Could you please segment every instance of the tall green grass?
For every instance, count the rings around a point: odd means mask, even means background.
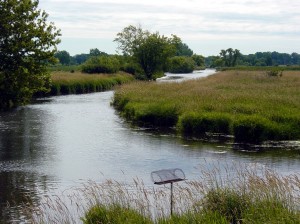
[[[52,81],[49,93],[38,93],[38,95],[56,95],[77,94],[88,93],[109,90],[118,85],[134,80],[133,76],[126,73],[108,74],[101,74],[93,75],[76,72],[73,73],[60,71],[61,72],[52,72],[51,77]]]
[[[113,103],[123,116],[137,124],[161,126],[175,126],[179,132],[183,134],[197,137],[209,133],[219,133],[233,135],[238,142],[248,142],[259,143],[266,140],[295,140],[300,139],[300,73],[296,71],[284,71],[281,77],[273,77],[268,75],[263,71],[257,71],[253,72],[245,71],[227,71],[218,73],[207,78],[178,83],[135,82],[121,87],[116,90]]]
[[[62,196],[48,197],[37,205],[26,207],[31,223],[79,223],[79,219],[87,224],[94,223],[112,223],[116,224],[127,223],[155,223],[162,224],[193,223],[231,223],[235,224],[242,223],[248,224],[275,223],[300,224],[300,180],[298,174],[281,175],[271,170],[256,166],[250,166],[238,164],[212,166],[206,163],[206,168],[202,168],[197,179],[174,184],[174,206],[173,215],[170,215],[170,190],[167,186],[163,187],[145,186],[142,180],[136,180],[130,185],[110,180],[104,183],[89,182],[82,187],[66,194],[66,199]]]

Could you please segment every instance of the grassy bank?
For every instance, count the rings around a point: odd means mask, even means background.
[[[220,133],[233,135],[238,142],[249,142],[258,143],[267,140],[285,140],[300,139],[300,73],[297,71],[284,71],[281,77],[272,77],[267,75],[265,71],[226,71],[211,76],[204,79],[195,80],[179,83],[134,82],[123,86],[116,91],[114,99],[114,104],[124,117],[140,125],[149,125],[165,127],[175,126],[182,135],[200,137],[208,133]]]
[[[199,179],[173,184],[174,200],[173,215],[170,217],[170,190],[168,184],[164,187],[154,187],[145,186],[142,180],[135,180],[132,185],[124,184],[110,180],[104,183],[90,182],[70,194],[66,192],[66,197],[71,203],[64,200],[62,196],[50,197],[39,203],[39,207],[34,206],[28,210],[32,223],[78,223],[80,217],[84,224],[105,223],[125,223],[132,224],[141,223],[150,224],[205,223],[243,223],[247,224],[264,223],[300,223],[299,199],[300,181],[297,175],[282,176],[273,171],[254,166],[239,165],[235,164],[220,166],[208,169],[204,167],[199,174]]]
[[[125,73],[109,74],[99,74],[95,75],[85,74],[78,71],[72,73],[63,71],[57,71],[51,73],[51,80],[52,80],[50,93],[45,94],[40,92],[40,95],[55,95],[76,94],[89,93],[94,92],[98,92],[102,91],[109,90],[116,86],[133,80],[134,78],[130,75]]]

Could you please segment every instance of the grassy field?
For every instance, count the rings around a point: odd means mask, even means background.
[[[135,82],[122,86],[116,90],[113,104],[120,111],[123,116],[137,124],[141,125],[167,127],[177,126],[176,128],[182,135],[200,137],[208,133],[220,133],[233,135],[237,142],[249,142],[258,143],[267,140],[295,140],[300,139],[300,71],[284,71],[281,76],[271,77],[264,71],[226,71],[218,73],[207,78],[178,83]]]
[[[121,72],[116,74],[97,74],[93,75],[89,74],[85,74],[78,71],[72,72],[74,73],[63,71],[55,71],[51,73],[51,80],[52,80],[50,93],[45,94],[48,95],[54,95],[75,94],[88,93],[109,90],[116,86],[134,80],[133,76],[126,73]],[[44,93],[38,93],[41,95],[45,95]]]
[[[184,224],[188,223],[195,224],[207,223],[224,224],[230,223],[235,224],[242,223],[246,224],[277,223],[300,224],[299,197],[300,183],[299,176],[295,175],[283,176],[273,171],[260,167],[235,164],[213,167],[208,168],[202,168],[199,174],[199,179],[186,181],[179,184],[174,184],[174,200],[173,215],[170,215],[170,190],[168,185],[153,187],[145,186],[142,180],[136,180],[130,185],[111,180],[103,183],[89,182],[66,196],[71,203],[66,202],[61,196],[48,197],[37,206],[29,207],[26,213],[32,216],[31,223],[78,223],[80,216],[82,222],[86,224],[102,223],[107,224],[111,223],[118,224],[126,223],[131,224]],[[227,174],[221,174],[220,170],[227,170]]]

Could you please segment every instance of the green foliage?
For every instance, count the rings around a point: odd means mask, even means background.
[[[181,42],[181,41],[179,38],[180,41],[176,48],[177,48],[176,55],[177,56],[184,56],[191,57],[193,55],[193,51],[189,48],[187,44]]]
[[[98,223],[105,224],[122,224],[126,223],[131,224],[150,224],[153,222],[148,218],[147,218],[140,214],[136,211],[130,208],[126,208],[122,206],[117,204],[113,204],[109,206],[99,205],[97,205],[91,208],[85,215],[81,220],[82,220],[84,224],[94,224]]]
[[[168,58],[178,55],[192,55],[193,53],[188,47],[187,45],[182,43],[180,38],[173,34],[171,39],[161,35],[157,32],[153,34],[146,30],[144,30],[140,27],[136,27],[131,25],[124,28],[122,32],[118,33],[114,41],[118,43],[118,49],[122,52],[124,56],[129,56],[142,68],[144,77],[149,80],[155,79],[154,74],[159,74],[167,70],[167,62]]]
[[[139,47],[134,50],[134,57],[139,64],[142,68],[146,76],[149,80],[153,79],[153,75],[158,72],[163,71],[165,66],[166,66],[167,60],[170,56],[174,55],[175,51],[175,47],[170,43],[170,39],[160,35],[158,33],[154,33],[149,35],[149,36],[141,41]]]
[[[201,55],[194,54],[193,53],[192,58],[194,61],[196,66],[199,67],[205,67],[205,57]]]
[[[116,38],[113,41],[118,43],[118,50],[122,52],[124,56],[133,56],[135,51],[136,51],[142,41],[150,35],[150,32],[141,28],[141,26],[135,27],[137,26],[129,25],[122,30],[122,32],[118,33]]]
[[[56,50],[56,45],[61,41],[57,38],[61,34],[52,23],[47,23],[48,16],[45,12],[38,9],[38,0],[5,0],[0,2],[0,78],[0,110],[18,106],[27,103],[35,92],[48,88],[49,82],[49,76],[46,65],[50,61],[54,59],[54,54]]]
[[[110,56],[100,56],[98,57],[90,57],[82,66],[82,70],[83,72],[91,74],[96,73],[106,73],[110,74],[115,73],[120,70],[120,65],[119,61],[116,57]]]
[[[100,49],[95,48],[94,49],[90,49],[90,51],[89,56],[92,57],[97,56],[95,57],[100,56],[108,56],[108,54],[99,50]]]
[[[236,66],[238,58],[240,57],[240,51],[236,49],[234,50],[231,48],[230,48],[226,50],[221,50],[220,55],[221,58],[223,62],[226,67],[232,67]]]
[[[169,58],[168,63],[168,71],[172,73],[189,73],[193,72],[194,68],[195,68],[195,64],[194,60],[190,57],[182,56],[174,56],[176,57]]]
[[[66,51],[59,51],[55,53],[54,57],[57,58],[62,65],[69,65],[71,61],[71,59],[70,54]]]

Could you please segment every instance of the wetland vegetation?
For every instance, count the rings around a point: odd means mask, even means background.
[[[259,143],[266,140],[296,140],[300,138],[300,76],[298,71],[287,71],[283,72],[282,76],[270,76],[264,71],[228,71],[218,73],[207,78],[179,83],[134,82],[116,89],[113,105],[118,109],[124,117],[133,122],[140,125],[166,127],[175,127],[183,136],[200,137],[208,133],[220,133],[234,136],[235,141],[244,142]]]
[[[134,78],[132,75],[122,72],[111,74],[85,74],[78,71],[73,72],[59,71],[53,71],[51,74],[51,79],[50,92],[41,92],[37,93],[37,96],[50,95],[57,95],[76,94],[89,93],[110,90],[114,87],[134,80]]]
[[[232,166],[224,166],[202,169],[201,176],[198,180],[186,181],[180,184],[175,184],[173,189],[174,211],[170,216],[170,191],[167,186],[163,187],[147,187],[142,180],[135,179],[133,185],[125,185],[117,181],[109,180],[102,184],[91,182],[77,189],[76,193],[68,197],[76,208],[78,217],[74,216],[69,206],[59,198],[49,198],[37,208],[27,208],[32,217],[32,223],[50,223],[54,221],[60,223],[77,223],[80,216],[84,224],[105,223],[126,223],[130,224],[137,223],[153,224],[202,223],[230,223],[234,224],[243,223],[283,223],[296,224],[300,223],[299,200],[299,190],[300,183],[297,175],[281,175],[268,169],[256,167],[247,167],[241,164]],[[226,176],[221,175],[220,170],[227,170]],[[233,169],[237,175],[232,176]],[[77,203],[84,201],[88,203]]]

